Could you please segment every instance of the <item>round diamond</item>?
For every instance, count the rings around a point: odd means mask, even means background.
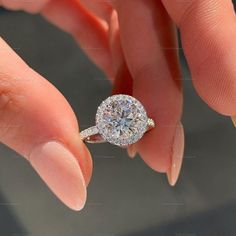
[[[99,132],[105,140],[113,144],[120,146],[127,146],[138,141],[143,135],[147,129],[147,124],[148,118],[145,110],[141,103],[136,99],[130,96],[121,94],[109,97],[104,101],[102,103],[98,108],[96,116],[96,125],[98,128]]]

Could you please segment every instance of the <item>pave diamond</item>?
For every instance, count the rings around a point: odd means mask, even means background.
[[[81,132],[80,135],[82,140],[87,139],[89,139],[87,138],[93,135],[96,135],[98,132],[98,130],[96,126],[92,126],[94,127],[91,127]]]
[[[148,120],[146,112],[144,108],[140,102],[136,99],[130,96],[121,94],[109,97],[104,101],[102,103],[98,108],[96,116],[96,125],[100,133],[105,140],[113,144],[120,146],[127,146],[136,142],[140,139],[147,130]]]

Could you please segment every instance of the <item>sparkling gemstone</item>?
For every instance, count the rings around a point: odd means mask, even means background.
[[[141,103],[136,99],[130,96],[129,95],[118,95],[114,95],[106,99],[98,108],[96,116],[96,125],[100,133],[104,139],[113,144],[120,146],[127,146],[138,141],[143,135],[147,129],[147,124],[148,118],[145,110]]]

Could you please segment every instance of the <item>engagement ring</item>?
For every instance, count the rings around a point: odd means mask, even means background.
[[[126,147],[137,142],[137,141],[141,139],[145,132],[155,127],[155,123],[153,119],[148,118],[146,111],[142,104],[135,98],[131,96],[127,95],[120,94],[118,95],[114,95],[109,97],[101,103],[97,110],[96,117],[96,125],[85,130],[80,133],[81,139],[87,142],[91,143],[95,143],[108,142],[115,145],[122,147]]]

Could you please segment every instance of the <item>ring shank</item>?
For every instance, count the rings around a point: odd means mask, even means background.
[[[96,126],[92,126],[92,127],[86,129],[80,132],[81,139],[86,142],[91,143],[103,143],[107,141],[103,139],[103,138],[99,133],[99,131],[97,127]],[[147,128],[146,132],[150,130],[155,127],[155,123],[153,119],[149,118],[148,119],[147,124]]]

